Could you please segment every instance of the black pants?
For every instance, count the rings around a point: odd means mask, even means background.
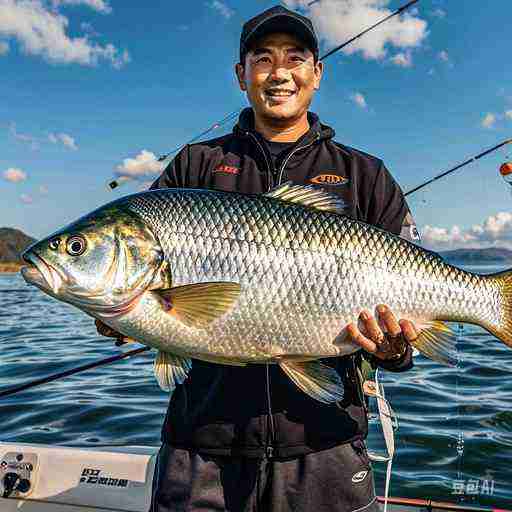
[[[209,456],[163,445],[160,450],[154,479],[152,503],[150,512],[207,512],[214,511],[249,512],[379,512],[379,507],[375,495],[373,475],[363,441],[355,442],[284,461],[236,457]]]

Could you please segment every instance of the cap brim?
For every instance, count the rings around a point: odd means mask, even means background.
[[[292,34],[299,38],[312,52],[315,56],[318,56],[318,44],[314,35],[304,22],[299,19],[288,15],[278,14],[264,20],[251,31],[246,37],[244,47],[246,54],[254,42],[260,38],[271,33],[283,32]]]

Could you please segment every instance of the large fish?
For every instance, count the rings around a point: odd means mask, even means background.
[[[171,389],[186,378],[192,358],[224,364],[277,363],[301,390],[327,404],[343,397],[342,383],[337,373],[317,359],[350,354],[361,348],[345,339],[342,329],[348,322],[356,321],[361,309],[373,310],[380,303],[388,304],[398,317],[412,319],[422,331],[413,345],[428,358],[447,363],[451,362],[454,337],[442,320],[478,324],[512,347],[512,271],[482,277],[449,265],[438,255],[382,230],[343,215],[341,199],[314,187],[287,184],[263,196],[197,189],[164,189],[135,194],[109,203],[30,247],[23,258],[32,265],[21,270],[25,279],[53,297],[72,304],[125,335],[159,350],[155,363],[155,374],[162,388]]]

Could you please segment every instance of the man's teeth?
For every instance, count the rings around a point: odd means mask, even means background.
[[[267,91],[267,94],[271,96],[290,96],[296,93],[293,92],[287,91]]]

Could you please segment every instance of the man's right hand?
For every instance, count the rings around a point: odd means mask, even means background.
[[[111,328],[99,320],[95,318],[95,323],[98,333],[103,336],[107,337],[116,338],[116,345],[121,345],[125,343],[126,337],[120,333]]]

